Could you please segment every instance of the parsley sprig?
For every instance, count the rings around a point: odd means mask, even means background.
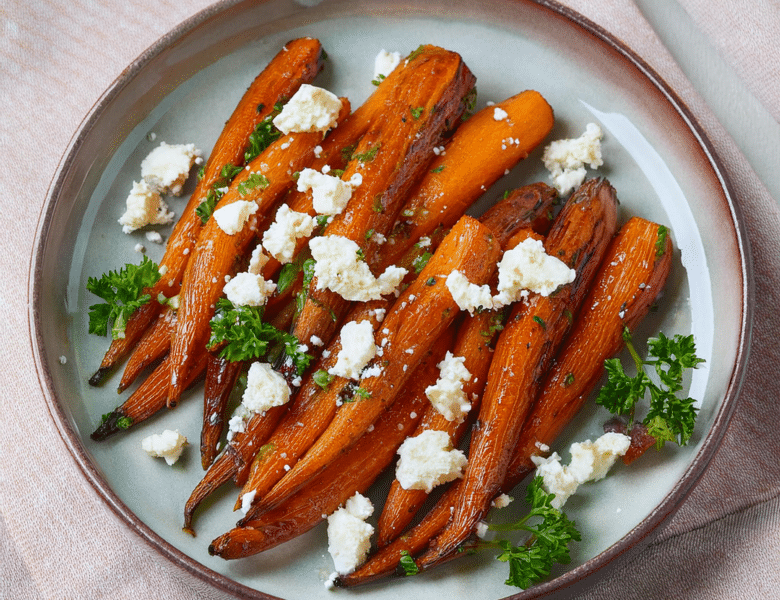
[[[314,357],[302,350],[302,345],[294,335],[280,330],[269,323],[263,321],[263,307],[240,306],[236,307],[229,300],[222,298],[217,303],[214,317],[210,320],[211,334],[207,347],[211,350],[221,346],[218,356],[232,362],[259,359],[274,351],[283,351],[292,361],[299,375],[307,369]]]
[[[596,403],[603,406],[615,415],[628,415],[628,430],[635,419],[636,405],[649,392],[650,402],[647,414],[642,422],[647,428],[649,434],[656,439],[656,445],[659,449],[668,441],[685,446],[690,439],[694,428],[697,411],[692,398],[681,398],[677,393],[683,389],[682,383],[684,372],[705,361],[697,356],[693,336],[676,335],[670,339],[660,332],[657,338],[648,339],[648,360],[642,360],[632,343],[630,331],[625,327],[623,336],[638,373],[632,377],[626,374],[619,359],[609,359],[604,362],[609,379],[596,397]],[[657,385],[649,376],[646,367],[653,368],[661,385]]]
[[[544,491],[542,486],[543,477],[536,475],[527,489],[526,500],[531,507],[530,511],[517,522],[506,524],[491,524],[488,529],[496,531],[520,531],[532,534],[525,541],[517,545],[508,540],[480,541],[474,549],[491,548],[499,548],[501,552],[496,559],[509,564],[509,576],[504,583],[525,589],[549,577],[554,563],[567,564],[571,561],[569,550],[570,541],[581,541],[581,536],[574,523],[560,510],[553,507],[551,503],[555,495]]]
[[[128,264],[118,271],[109,271],[99,278],[89,277],[86,286],[87,290],[104,300],[104,303],[96,304],[89,307],[89,333],[106,335],[110,332],[113,339],[124,338],[127,321],[135,310],[150,301],[151,295],[142,293],[145,288],[153,286],[161,277],[157,264],[144,255],[140,265]]]

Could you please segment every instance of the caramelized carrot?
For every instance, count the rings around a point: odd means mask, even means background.
[[[222,170],[227,165],[244,165],[244,154],[251,134],[257,125],[270,114],[276,104],[291,97],[302,84],[312,81],[323,66],[323,52],[320,42],[309,37],[289,41],[249,86],[228,120],[213,148],[204,168],[204,172],[172,232],[160,265],[165,274],[156,285],[144,292],[151,294],[152,300],[141,307],[128,320],[124,337],[112,342],[97,371],[90,379],[90,384],[97,385],[134,346],[149,325],[159,313],[161,305],[155,301],[159,292],[170,298],[178,293],[186,265],[200,233],[202,222],[196,210],[216,182],[222,178]]]
[[[90,437],[96,441],[102,441],[111,435],[135,425],[147,419],[165,407],[167,395],[166,384],[170,371],[168,358],[166,357],[133,393],[126,399],[124,403],[105,416],[102,422]],[[194,384],[202,375],[206,366],[206,351],[196,354],[189,370],[183,378],[184,387],[187,388]]]
[[[180,297],[177,322],[170,353],[171,375],[168,394],[168,405],[177,404],[182,388],[180,376],[188,367],[189,357],[195,354],[196,349],[204,348],[210,335],[209,322],[214,313],[214,305],[222,294],[226,276],[234,274],[237,260],[244,256],[255,235],[252,219],[234,234],[223,231],[215,218],[211,218],[204,227],[184,275]],[[228,190],[218,204],[218,210],[240,201],[255,202],[261,216],[294,184],[294,174],[309,162],[322,136],[319,132],[306,133],[291,133],[276,140],[236,176]],[[265,177],[265,181],[247,190],[246,183],[259,172]],[[340,118],[344,118],[349,110],[348,102],[344,101]]]
[[[429,549],[419,560],[420,569],[429,568],[448,558],[472,532],[489,509],[491,500],[498,494],[506,476],[507,469],[523,423],[537,392],[540,380],[572,322],[572,316],[582,301],[616,228],[617,201],[614,190],[605,180],[590,180],[581,186],[567,203],[553,225],[545,243],[547,254],[558,258],[576,271],[575,282],[563,286],[549,296],[533,294],[524,302],[516,303],[497,343],[479,416],[480,426],[473,432],[464,483],[456,503],[452,521],[434,541]]]
[[[340,454],[353,445],[382,412],[394,402],[401,388],[411,373],[411,369],[455,318],[459,311],[444,281],[453,269],[458,269],[472,282],[483,285],[495,271],[500,248],[489,230],[471,217],[464,216],[456,224],[416,280],[402,293],[385,319],[382,329],[374,340],[383,350],[383,354],[370,363],[382,367],[381,375],[363,378],[359,384],[363,391],[360,399],[342,405],[328,427],[304,456],[261,501],[262,510],[266,510],[277,505],[297,491],[323,470]]]
[[[257,501],[262,498],[300,458],[329,424],[344,396],[348,396],[349,380],[335,376],[327,376],[327,371],[335,365],[342,346],[341,339],[337,337],[332,340],[314,368],[306,376],[299,392],[291,403],[289,409],[265,445],[265,450],[255,458],[235,509],[241,505],[241,497],[254,491]],[[384,313],[391,304],[389,298],[365,303],[357,303],[345,320],[358,322],[369,321],[375,331],[379,327]],[[324,374],[325,383],[314,374]],[[249,511],[248,518],[254,516],[255,512]]]
[[[465,111],[465,98],[473,87],[475,79],[458,54],[433,46],[423,46],[407,59],[407,67],[400,72],[405,79],[392,89],[387,108],[362,138],[342,177],[348,181],[356,174],[362,176],[362,182],[355,190],[345,210],[334,218],[324,234],[343,236],[357,243],[371,268],[376,268],[382,239],[393,225],[409,190],[425,170],[433,155],[433,148],[440,144],[444,136]],[[309,339],[312,334],[327,342],[334,334],[349,307],[349,302],[328,289],[318,290],[316,278],[309,286],[308,299],[295,323],[293,333],[299,339]]]
[[[409,194],[407,202],[385,245],[380,248],[383,265],[395,264],[404,253],[422,237],[428,236],[438,227],[449,228],[471,204],[511,168],[530,153],[549,134],[554,122],[553,111],[544,98],[536,91],[524,91],[496,105],[484,108],[463,122],[430,165],[425,176]],[[506,113],[506,118],[499,112],[496,119],[497,110]]]
[[[227,559],[241,558],[261,552],[304,533],[320,522],[357,492],[363,493],[392,461],[398,448],[417,424],[428,401],[424,389],[435,381],[438,375],[437,365],[451,345],[453,337],[451,327],[434,344],[415,369],[414,374],[402,391],[398,400],[377,421],[373,430],[369,432],[348,452],[339,457],[330,467],[282,506],[264,514],[261,518],[246,521],[246,525],[235,528],[213,541],[209,548],[209,553]]]
[[[176,311],[166,306],[153,323],[145,332],[133,350],[127,362],[117,391],[121,392],[128,388],[144,369],[166,355],[170,347],[171,334],[175,326],[176,316]]]
[[[202,466],[204,470],[212,464],[217,455],[217,447],[223,431],[226,418],[226,412],[231,394],[244,366],[243,361],[230,361],[208,352],[203,407],[203,423],[201,431],[200,449]]]

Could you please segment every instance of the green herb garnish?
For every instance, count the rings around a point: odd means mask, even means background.
[[[686,446],[693,432],[697,411],[692,398],[680,398],[676,393],[682,390],[682,380],[685,369],[695,368],[705,360],[696,357],[693,336],[676,335],[669,339],[662,333],[648,340],[648,360],[642,360],[633,346],[628,328],[624,328],[623,338],[636,366],[637,374],[633,377],[627,376],[619,359],[607,359],[604,365],[609,378],[596,399],[596,403],[603,406],[616,415],[628,415],[630,429],[635,417],[636,403],[649,392],[650,400],[648,412],[642,423],[647,427],[648,433],[656,439],[656,445],[659,449],[668,441]],[[662,385],[657,385],[650,379],[645,366],[652,366]]]
[[[255,158],[273,142],[283,134],[274,126],[272,121],[274,117],[280,113],[282,109],[282,103],[276,103],[271,113],[256,125],[254,131],[250,134],[247,148],[244,155],[244,162],[249,163]],[[258,111],[262,109],[260,104]]]
[[[336,376],[329,374],[325,369],[320,369],[313,374],[313,382],[321,388],[326,390],[334,378]]]
[[[411,576],[419,574],[419,568],[410,554],[408,550],[402,550],[399,565],[403,571],[406,576]]]
[[[113,339],[124,338],[126,322],[134,311],[151,300],[151,295],[141,293],[144,289],[157,283],[161,276],[157,265],[147,257],[143,257],[140,265],[128,264],[117,272],[110,271],[97,278],[90,277],[86,285],[87,290],[104,300],[104,303],[89,306],[89,333],[106,335],[110,332]]]
[[[422,107],[410,108],[410,111],[412,115],[415,120],[419,119],[422,115],[424,111],[424,107],[420,106]]]
[[[253,172],[242,182],[238,186],[238,191],[241,196],[245,196],[251,191],[258,187],[265,189],[270,183],[267,177],[257,172]]]
[[[377,144],[364,152],[356,154],[351,154],[351,159],[355,159],[359,161],[364,163],[373,161],[377,154],[381,146],[381,143],[377,143]]]

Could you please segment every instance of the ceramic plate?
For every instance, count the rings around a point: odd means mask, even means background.
[[[234,525],[234,489],[222,489],[198,515],[196,539],[181,532],[183,504],[203,474],[194,444],[174,467],[148,457],[139,446],[143,436],[177,428],[191,440],[199,440],[202,388],[193,389],[179,406],[100,444],[88,439],[101,417],[121,401],[113,390],[119,375],[97,389],[86,384],[107,347],[107,339],[87,334],[87,307],[97,301],[85,289],[87,278],[141,259],[134,247],[141,241],[152,259],[159,261],[164,247],[147,242],[141,232],[125,236],[117,222],[133,180],[140,178],[140,161],[160,142],[193,143],[207,154],[247,85],[288,39],[303,36],[320,38],[328,54],[327,66],[316,83],[358,104],[372,92],[373,59],[381,49],[407,53],[426,42],[458,52],[477,77],[480,107],[529,88],[539,90],[555,109],[556,124],[550,139],[579,136],[590,121],[603,128],[604,174],[619,192],[621,222],[636,214],[670,226],[676,246],[674,270],[663,298],[637,335],[693,333],[705,365],[694,373],[688,388],[702,407],[692,445],[649,454],[629,468],[619,465],[604,481],[584,487],[566,506],[584,536],[572,547],[572,564],[556,569],[552,580],[518,596],[523,598],[583,584],[628,551],[642,546],[656,528],[682,501],[716,449],[730,416],[743,374],[749,332],[750,268],[746,241],[737,206],[710,146],[684,106],[632,51],[581,17],[552,3],[525,1],[409,1],[393,3],[360,0],[308,1],[275,0],[267,2],[223,2],[192,18],[160,40],[125,71],[87,117],[63,159],[45,205],[32,265],[31,314],[39,370],[52,415],[84,474],[112,509],[165,557],[225,590],[251,597],[297,599],[331,598],[322,583],[332,569],[323,525],[296,540],[246,560],[229,562],[207,555],[208,542]],[[380,583],[338,595],[377,598],[503,598],[519,592],[504,585],[507,567],[488,554],[455,561],[423,576]],[[547,178],[537,150],[492,188],[473,210],[478,213],[508,188]],[[556,448],[599,435],[607,414],[592,405],[567,429]],[[523,508],[520,500],[506,509],[506,519]],[[178,213],[187,199],[170,201]]]

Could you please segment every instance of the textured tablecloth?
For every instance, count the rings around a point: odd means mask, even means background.
[[[162,34],[209,4],[209,0],[159,1],[5,0],[0,6],[0,222],[3,324],[0,426],[0,598],[220,598],[224,596],[159,557],[112,515],[81,475],[50,419],[33,365],[27,312],[28,268],[38,216],[56,166],[86,112],[125,67]],[[654,542],[624,566],[578,596],[582,598],[780,598],[780,462],[776,459],[780,441],[780,327],[776,309],[780,304],[780,209],[766,187],[777,189],[776,172],[764,172],[764,183],[663,44],[663,22],[656,32],[632,0],[571,0],[565,3],[611,32],[648,61],[690,107],[723,159],[745,217],[754,259],[756,296],[752,351],[741,400],[720,450],[682,508],[664,526]],[[780,5],[774,0],[735,3],[728,0],[683,0],[668,7],[680,9],[709,43],[698,52],[715,52],[775,121],[780,120]],[[780,139],[758,140],[759,157],[765,152],[780,156]]]

